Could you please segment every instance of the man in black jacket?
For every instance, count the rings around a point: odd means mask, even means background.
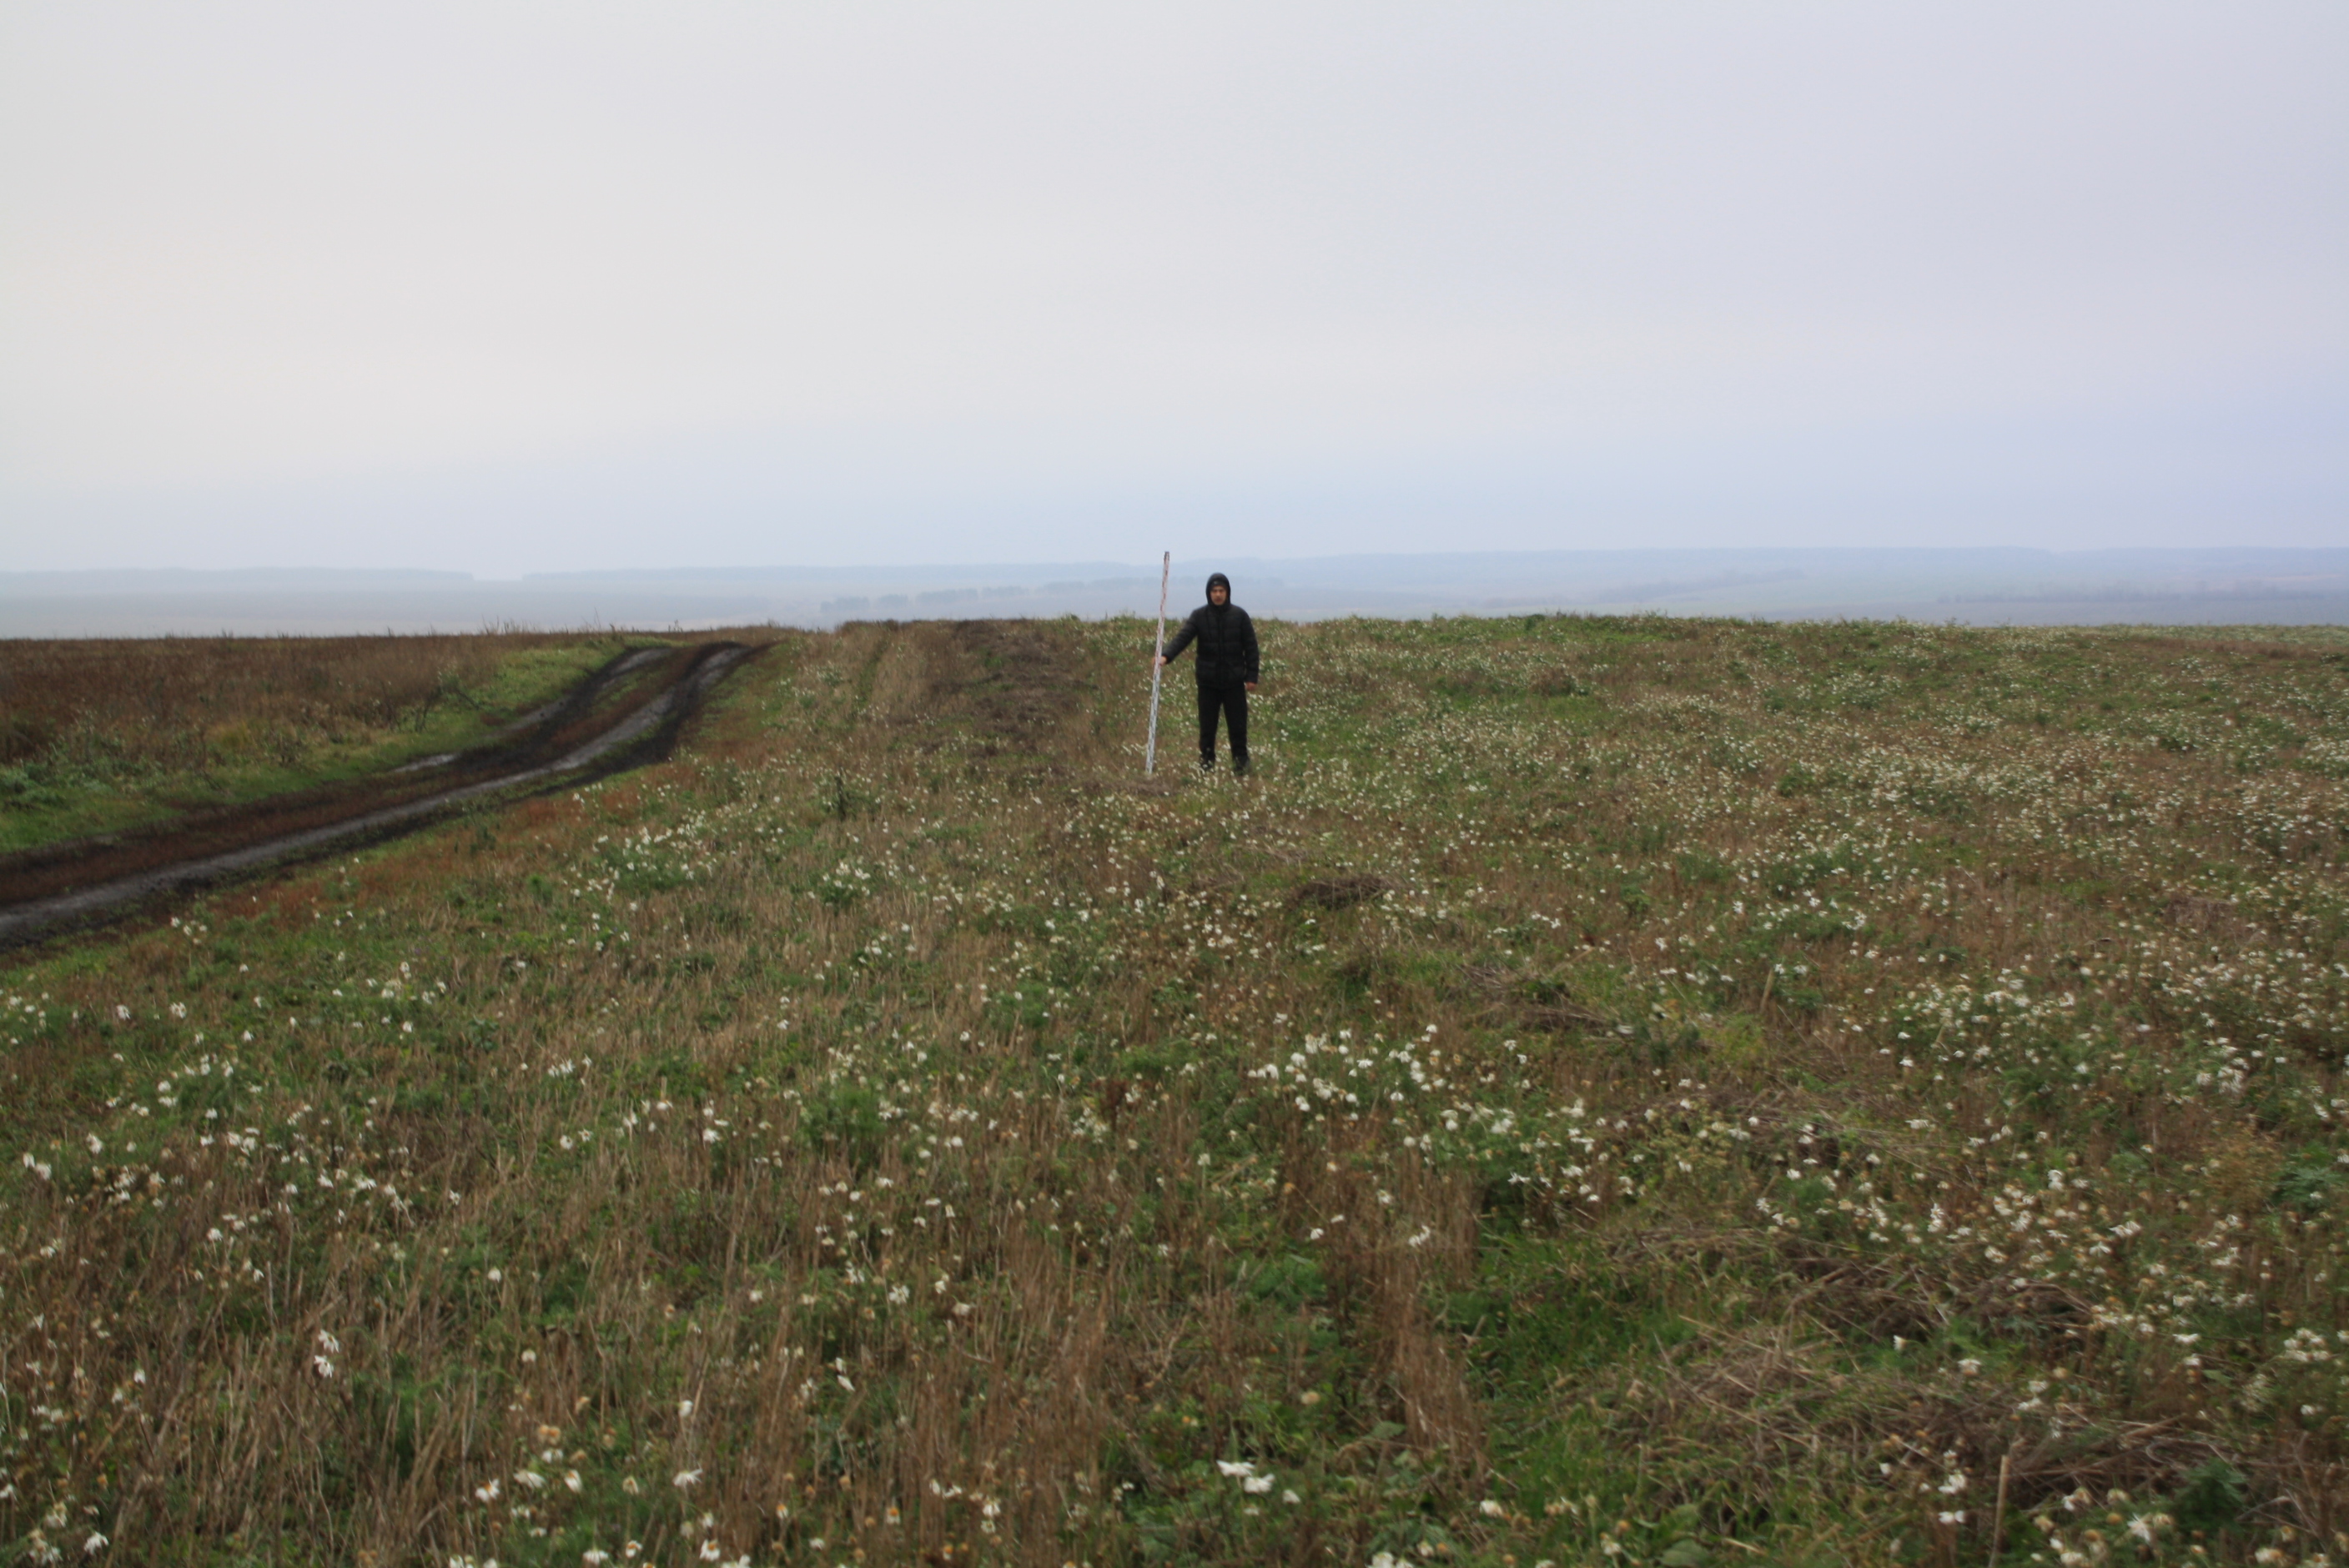
[[[1230,602],[1229,580],[1219,571],[1207,579],[1207,603],[1195,610],[1159,658],[1162,665],[1177,656],[1195,640],[1198,645],[1196,672],[1202,769],[1213,770],[1219,714],[1227,724],[1235,774],[1247,774],[1249,766],[1247,694],[1256,689],[1259,674],[1258,644],[1248,613]]]

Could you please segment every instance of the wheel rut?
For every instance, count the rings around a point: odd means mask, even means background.
[[[196,813],[133,832],[47,847],[0,859],[0,950],[121,917],[159,899],[261,869],[413,831],[470,805],[584,783],[667,756],[684,723],[715,686],[756,652],[740,643],[710,643],[682,649],[644,648],[616,656],[546,706],[512,722],[480,746],[409,763],[367,779]]]

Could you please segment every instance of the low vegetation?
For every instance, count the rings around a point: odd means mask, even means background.
[[[149,928],[16,959],[0,975],[0,1561],[518,1563],[2051,1563],[2343,1561],[2349,1103],[2349,639],[1540,618],[1268,626],[1255,778],[1139,769],[1147,627],[1132,621],[883,624],[782,637],[726,686],[679,761],[220,894]]]
[[[228,804],[378,769],[407,758],[479,741],[491,727],[553,696],[623,645],[623,638],[506,632],[476,635],[0,641],[0,854],[73,837],[150,824],[195,807]]]

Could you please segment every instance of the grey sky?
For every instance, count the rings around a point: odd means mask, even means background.
[[[422,565],[492,572],[691,563],[1152,557],[1164,545],[1272,556],[1344,551],[1754,543],[2319,544],[2349,533],[2349,12],[2339,5],[905,6],[10,5],[0,9],[0,551],[12,565]]]

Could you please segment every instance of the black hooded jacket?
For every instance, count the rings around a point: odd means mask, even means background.
[[[1257,683],[1259,676],[1259,650],[1252,622],[1247,612],[1229,602],[1229,580],[1219,572],[1207,580],[1211,601],[1194,611],[1164,651],[1170,663],[1195,640],[1198,645],[1195,674],[1198,684],[1206,688]],[[1226,591],[1226,603],[1219,607],[1212,603],[1212,589],[1220,583]]]

